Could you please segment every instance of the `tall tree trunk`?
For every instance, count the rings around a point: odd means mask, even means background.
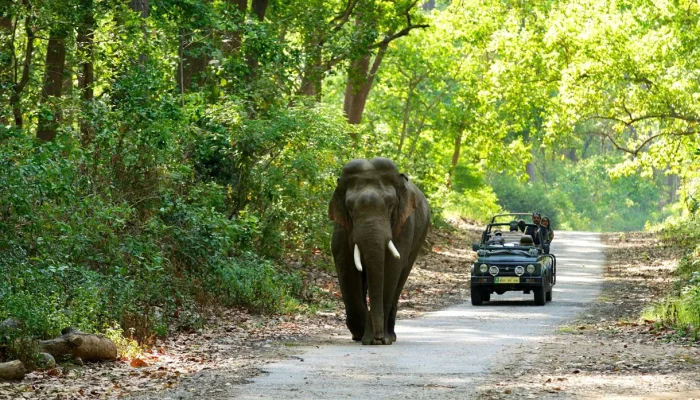
[[[254,48],[249,48],[246,55],[246,59],[249,67],[249,72],[248,81],[253,81],[258,76],[259,62],[258,55]],[[268,4],[268,0],[252,0],[252,9],[258,20],[258,21],[262,22],[264,19],[266,11]]]
[[[447,186],[448,190],[452,188],[452,182],[453,182],[456,169],[460,157],[462,140],[463,140],[464,129],[459,129],[459,131],[455,138],[452,158],[448,176]]]
[[[269,3],[269,0],[252,0],[252,9],[259,21],[263,21],[265,16],[266,11]]]
[[[529,182],[534,183],[535,181],[536,172],[534,162],[535,156],[532,148],[530,152],[531,156],[531,160],[526,163],[526,172],[529,178]],[[526,128],[522,134],[525,145],[530,144],[530,134],[529,129]]]
[[[56,131],[61,118],[61,109],[55,102],[62,94],[65,66],[65,58],[66,54],[65,41],[67,35],[65,30],[55,30],[50,33],[46,56],[44,81],[41,98],[43,106],[48,108],[52,118],[47,118],[46,113],[40,113],[38,121],[37,138],[47,141],[52,140],[56,135]]]
[[[306,59],[306,66],[305,66],[299,93],[312,97],[319,101],[321,100],[322,83],[324,71],[322,64],[322,55],[319,49],[316,48],[319,42],[318,41],[314,41],[306,46],[309,54]]]
[[[353,124],[358,124],[361,122],[363,113],[370,90],[376,75],[388,48],[389,44],[394,40],[409,34],[412,29],[423,28],[429,26],[424,24],[412,25],[407,13],[411,10],[406,10],[407,19],[408,25],[397,32],[395,31],[388,32],[381,41],[361,50],[360,56],[351,61],[346,84],[344,103],[344,110],[348,123]],[[361,30],[371,30],[376,28],[377,21],[371,18],[365,18],[360,14],[356,16],[355,24]],[[378,49],[370,67],[371,52],[374,48]],[[356,139],[353,132],[353,139]],[[416,2],[410,7],[415,6]]]
[[[366,53],[358,59],[352,62],[347,78],[344,102],[344,110],[349,124],[360,124],[369,93],[375,77],[388,48],[388,42],[383,42],[379,47],[370,68],[370,54]]]
[[[148,18],[149,14],[149,0],[130,0],[130,6],[132,10],[140,14],[142,18],[142,30],[144,36],[144,40],[148,40],[148,33],[145,21],[143,19]],[[148,55],[142,52],[139,56],[139,62],[142,66],[148,62]]]
[[[13,36],[13,25],[11,16],[0,16],[0,34],[7,38],[0,43],[0,103],[9,104],[9,95],[12,91],[11,88],[13,85],[12,73],[13,47],[13,41],[9,39]],[[0,111],[0,125],[7,125],[8,121],[4,107]]]
[[[402,126],[399,144],[398,147],[397,154],[401,155],[404,143],[408,132],[408,128],[410,117],[411,98],[413,93],[413,89],[414,88],[410,87],[404,104],[402,120]]]
[[[85,0],[85,9],[82,23],[78,28],[78,33],[77,40],[78,50],[81,55],[80,61],[79,82],[79,86],[83,103],[81,109],[87,109],[91,108],[94,97],[94,91],[93,87],[94,81],[94,64],[93,49],[95,25],[96,25],[93,12],[93,0]],[[79,121],[81,136],[81,141],[83,145],[87,145],[92,141],[94,134],[89,121],[85,119],[84,115],[90,115],[90,113],[82,112]]]
[[[228,0],[234,7],[235,13],[231,15],[232,21],[236,27],[234,31],[229,32],[227,31],[223,33],[224,39],[222,46],[224,54],[233,55],[237,54],[241,47],[242,43],[242,32],[249,0]]]
[[[668,203],[672,203],[678,200],[678,195],[677,193],[680,187],[680,179],[679,175],[675,174],[670,174],[666,176],[666,180],[668,191]]]
[[[69,57],[71,49],[66,49],[67,55],[64,67],[64,71],[62,87],[62,97],[68,99],[72,99],[72,95],[74,88],[73,65],[70,64],[73,60]],[[62,107],[62,122],[65,126],[69,126],[73,125],[75,114],[75,108],[73,104]]]
[[[32,63],[32,59],[34,51],[34,33],[31,27],[33,20],[31,16],[31,10],[27,10],[30,12],[25,18],[24,27],[27,40],[22,69],[22,74],[20,80],[15,82],[13,90],[11,94],[10,101],[12,108],[16,127],[21,128],[23,127],[23,116],[21,106],[21,95],[29,80],[29,74]],[[18,60],[15,57],[14,64],[14,68],[17,69]]]
[[[181,33],[181,46],[180,63],[177,74],[177,81],[181,93],[188,92],[203,84],[205,80],[206,67],[209,59],[205,53],[206,47],[203,43],[195,38],[193,32],[182,28]]]

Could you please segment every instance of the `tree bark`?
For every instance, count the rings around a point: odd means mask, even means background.
[[[47,118],[43,112],[39,116],[37,132],[37,138],[47,141],[53,140],[56,135],[56,131],[61,118],[61,109],[52,103],[52,99],[56,99],[60,98],[62,94],[66,53],[65,44],[66,34],[63,30],[51,32],[49,39],[46,57],[44,81],[42,93],[42,102],[44,106],[49,108],[53,118]]]
[[[409,34],[411,30],[418,28],[424,28],[429,26],[424,24],[412,25],[410,19],[409,10],[406,11],[407,22],[407,26],[397,32],[396,31],[388,32],[382,40],[362,50],[360,56],[351,61],[346,84],[344,103],[344,110],[349,124],[360,124],[369,93],[375,77],[387,50],[389,44],[394,40]],[[377,21],[363,21],[361,15],[357,15],[355,23],[361,29],[375,29]],[[370,68],[371,54],[374,48],[378,49]],[[351,132],[351,136],[355,139],[355,134]],[[416,2],[411,7],[415,6]]]
[[[667,187],[668,189],[668,204],[672,203],[678,200],[678,190],[680,187],[680,180],[679,175],[675,174],[670,174],[666,176]]]
[[[404,105],[402,121],[402,126],[400,138],[398,148],[397,154],[401,155],[404,143],[408,132],[408,128],[410,116],[411,99],[413,91],[412,86],[408,91]]]
[[[363,113],[370,90],[377,72],[380,66],[388,47],[388,42],[381,44],[370,68],[370,54],[366,53],[358,59],[352,62],[347,78],[344,105],[344,110],[349,124],[358,124],[361,122]]]
[[[452,158],[448,176],[447,186],[448,190],[452,188],[452,182],[453,182],[457,164],[458,164],[460,156],[463,132],[464,130],[461,128],[455,138]]]
[[[205,45],[200,41],[194,38],[193,32],[183,29],[180,37],[182,49],[180,56],[180,69],[178,67],[177,80],[181,93],[188,92],[203,84],[205,77],[206,67],[209,59],[205,53]]]
[[[79,80],[79,86],[83,102],[82,109],[90,108],[94,97],[94,92],[93,88],[94,80],[94,44],[95,19],[94,19],[93,0],[86,0],[86,8],[82,23],[78,28],[77,44],[79,52],[82,54],[80,67]],[[82,144],[86,145],[90,143],[94,137],[94,133],[89,122],[84,117],[85,114],[89,115],[89,113],[81,113],[79,120]]]
[[[249,69],[248,81],[252,81],[258,76],[259,62],[259,58],[254,49],[251,48],[247,51],[246,58]],[[262,22],[264,19],[266,11],[268,4],[268,0],[252,0],[252,9],[258,20],[258,21]]]
[[[39,345],[40,351],[48,353],[58,360],[68,357],[73,358],[79,358],[83,361],[91,361],[114,360],[117,358],[117,352],[116,345],[109,339],[103,336],[88,334],[83,333],[73,329],[66,329],[61,337],[53,339],[40,341]]]
[[[130,6],[132,10],[140,14],[142,19],[142,29],[144,37],[144,40],[148,41],[148,33],[146,25],[144,19],[148,18],[149,14],[149,0],[130,0]],[[142,52],[139,56],[139,62],[142,66],[148,62],[148,55]]]
[[[242,31],[249,0],[229,0],[230,3],[234,5],[235,13],[231,16],[235,26],[236,26],[235,30],[231,32],[224,32],[224,40],[222,47],[224,54],[233,55],[238,53],[242,44]]]
[[[266,11],[269,3],[269,0],[252,0],[252,9],[259,21],[263,21],[265,16]]]
[[[533,152],[531,149],[530,153],[532,158],[526,164],[526,172],[529,178],[529,182],[534,183],[536,176],[536,172],[534,162],[535,157]],[[523,136],[523,140],[526,145],[530,143],[530,134],[529,129],[525,129],[522,134]]]
[[[0,363],[0,380],[22,380],[26,374],[26,370],[23,363],[20,360],[10,361],[11,362]]]
[[[322,64],[322,55],[320,49],[316,48],[319,42],[315,41],[308,45],[307,46],[307,52],[310,53],[307,57],[299,93],[312,97],[319,101],[321,100],[322,84],[323,76],[324,72]]]
[[[9,96],[6,96],[11,92],[12,82],[12,71],[13,47],[13,42],[10,40],[5,40],[0,45],[0,102],[5,102],[9,103]],[[12,19],[8,16],[0,16],[0,33],[8,38],[12,37],[13,28]],[[7,125],[8,123],[7,115],[0,113],[0,125]]]
[[[22,70],[22,74],[20,80],[16,81],[10,98],[16,127],[21,128],[23,127],[23,115],[20,102],[22,93],[29,80],[29,76],[34,50],[34,41],[35,37],[31,25],[33,22],[31,15],[31,10],[29,10],[30,14],[25,18],[24,27],[27,39]],[[18,60],[14,60],[16,70],[18,68],[17,64]]]

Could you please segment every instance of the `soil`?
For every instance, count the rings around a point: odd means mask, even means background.
[[[479,389],[480,398],[609,398],[615,395],[650,398],[700,398],[700,368],[700,349],[698,343],[663,328],[653,321],[645,321],[640,316],[645,306],[662,298],[672,287],[671,273],[679,256],[673,249],[666,248],[651,234],[605,234],[609,264],[600,298],[586,312],[562,327],[536,349],[522,348],[503,356],[503,360]],[[326,306],[322,310],[298,315],[256,315],[245,310],[215,310],[205,328],[160,340],[136,359],[126,359],[111,363],[87,363],[83,366],[64,365],[52,370],[32,372],[20,383],[0,383],[0,399],[55,399],[150,398],[170,389],[186,390],[196,397],[208,398],[213,387],[206,384],[209,379],[226,376],[226,385],[239,384],[258,374],[265,364],[288,357],[298,345],[320,344],[339,336],[348,337],[337,281],[333,273],[296,262],[290,264],[290,268],[304,268],[304,278],[309,294]],[[398,319],[416,318],[426,313],[469,300],[469,266],[474,257],[471,246],[479,234],[478,227],[465,221],[452,221],[454,229],[432,230],[425,251],[419,258],[402,294]]]

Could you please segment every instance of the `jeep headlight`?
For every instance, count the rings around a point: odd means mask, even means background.
[[[535,265],[531,264],[528,264],[526,268],[528,273],[532,273],[534,272],[536,268]]]
[[[489,269],[489,273],[493,276],[496,276],[499,272],[499,268],[495,266],[491,266]]]
[[[523,275],[525,270],[523,266],[516,266],[515,270],[514,271],[517,276],[519,276]]]
[[[479,269],[481,273],[486,273],[488,270],[488,265],[486,264],[481,264]]]

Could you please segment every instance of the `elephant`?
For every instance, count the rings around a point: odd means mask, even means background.
[[[354,340],[366,345],[391,344],[397,339],[394,329],[399,298],[413,265],[426,238],[430,224],[430,210],[426,197],[406,175],[399,172],[394,163],[386,158],[374,158],[370,160],[355,159],[345,164],[329,204],[329,216],[334,223],[331,247],[346,313],[346,324]],[[366,299],[369,291],[369,305]]]

